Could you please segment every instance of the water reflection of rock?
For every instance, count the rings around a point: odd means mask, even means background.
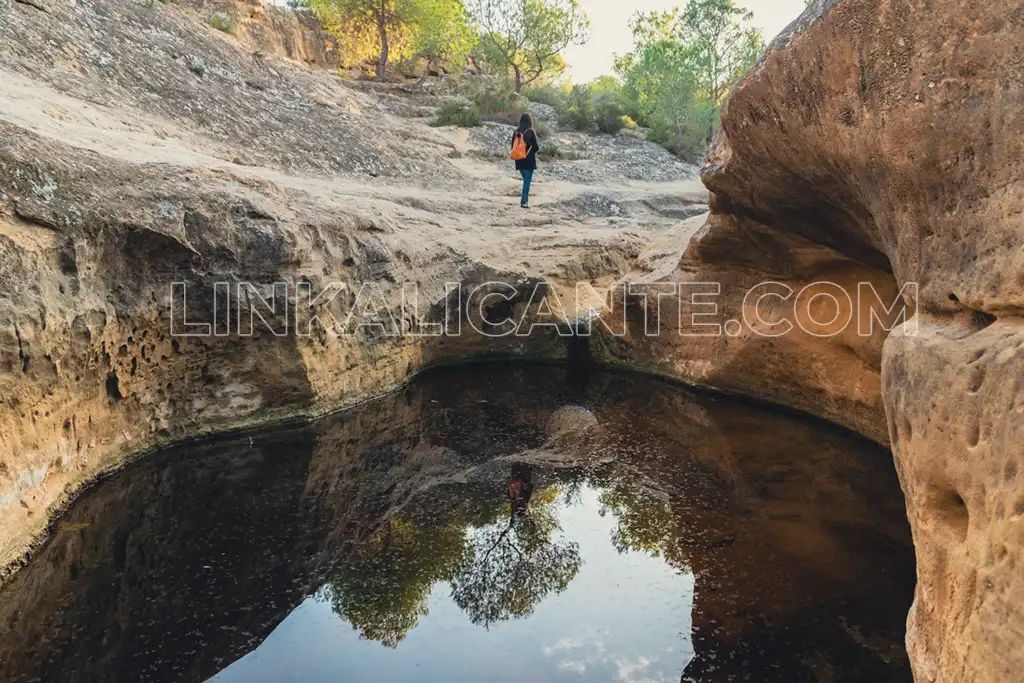
[[[318,544],[309,534],[301,510],[303,479],[313,446],[309,433],[259,439],[252,448],[246,439],[210,449],[200,446],[144,461],[82,498],[58,524],[53,537],[37,557],[5,586],[0,601],[0,680],[11,681],[201,680],[250,649],[285,616],[312,584],[307,569],[308,552]]]
[[[71,509],[44,550],[0,594],[0,679],[202,680],[255,647],[299,602],[326,584],[325,599],[367,637],[394,646],[415,626],[434,582],[450,581],[456,601],[476,624],[525,616],[547,595],[565,587],[575,574],[572,549],[559,538],[550,504],[585,479],[601,490],[601,502],[618,520],[612,544],[655,554],[697,576],[693,619],[697,657],[686,673],[702,680],[732,680],[762,660],[785,662],[777,680],[805,680],[806,668],[844,670],[848,679],[894,676],[885,658],[901,658],[902,619],[912,588],[912,556],[898,489],[884,452],[829,428],[722,399],[697,397],[660,383],[613,375],[596,375],[583,397],[569,394],[560,369],[518,370],[485,367],[428,376],[404,392],[292,433],[186,448],[144,461],[101,486]],[[533,463],[548,472],[530,499],[529,514],[516,523],[505,491],[512,462]]]

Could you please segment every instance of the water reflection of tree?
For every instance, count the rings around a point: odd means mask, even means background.
[[[546,595],[563,591],[575,576],[581,565],[578,544],[561,539],[552,541],[552,533],[559,529],[554,505],[559,491],[554,487],[548,487],[534,496],[529,512],[521,517],[511,513],[507,520],[493,523],[473,530],[469,535],[473,557],[452,580],[452,598],[474,624],[486,626],[498,621],[528,616]]]
[[[394,648],[427,612],[427,599],[435,582],[444,581],[451,583],[453,599],[473,623],[486,626],[497,621],[528,616],[546,595],[566,589],[581,565],[577,544],[551,537],[560,531],[556,511],[557,487],[538,489],[525,515],[511,515],[509,504],[490,488],[461,486],[447,495],[434,495],[407,518],[394,517],[382,525],[331,578],[328,593],[334,611],[347,620],[365,637]]]
[[[370,539],[358,547],[352,560],[339,569],[331,579],[329,595],[334,611],[346,619],[364,637],[394,648],[418,622],[419,617],[427,613],[427,598],[434,583],[441,580],[450,580],[465,563],[469,555],[462,526],[452,524],[424,527],[406,519],[392,518],[383,524]]]
[[[634,478],[620,475],[605,477],[599,494],[600,514],[612,513],[616,521],[616,525],[611,534],[611,542],[618,552],[637,551],[663,558],[678,569],[689,569],[689,559],[685,554],[681,538],[680,521],[674,518],[669,504],[649,490],[629,480]]]

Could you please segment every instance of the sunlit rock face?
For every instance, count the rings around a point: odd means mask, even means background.
[[[395,114],[386,100],[343,85],[332,75],[274,61],[274,54],[329,65],[332,58],[260,32],[272,22],[255,3],[239,23],[240,44],[206,24],[209,3],[187,3],[200,11],[119,0],[48,4],[46,9],[0,0],[0,376],[0,567],[20,556],[74,490],[144,448],[205,432],[310,415],[367,398],[400,383],[428,363],[484,354],[561,357],[565,346],[557,339],[384,341],[371,335],[276,338],[271,332],[177,341],[168,337],[169,285],[183,279],[208,295],[192,302],[202,316],[211,313],[218,281],[375,281],[400,324],[444,322],[449,281],[468,288],[493,278],[523,282],[544,276],[610,282],[625,275],[640,283],[720,282],[720,318],[742,318],[746,288],[771,279],[795,288],[826,279],[848,291],[867,281],[888,301],[900,291],[917,316],[894,333],[764,336],[753,330],[702,338],[646,335],[646,320],[628,319],[624,337],[601,337],[593,357],[757,397],[817,414],[894,448],[918,555],[918,588],[907,642],[920,680],[1013,680],[1024,667],[1024,579],[1021,571],[1024,498],[1018,476],[1022,421],[1022,209],[1024,9],[1015,0],[929,2],[857,0],[814,3],[733,92],[702,178],[712,193],[712,214],[670,234],[663,212],[644,209],[632,216],[644,234],[576,211],[592,204],[584,195],[558,198],[566,212],[547,228],[481,205],[509,192],[508,184],[473,165],[491,151]],[[549,428],[568,445],[599,429],[579,414],[562,414]],[[402,282],[416,281],[423,297],[415,322],[401,316]],[[321,310],[344,318],[352,293]],[[664,202],[649,192],[631,197],[633,208]],[[654,319],[655,328],[669,330],[677,321]]]
[[[882,2],[875,0],[816,1],[773,45],[759,65],[736,86],[723,111],[722,131],[702,175],[715,197],[705,240],[737,223],[756,223],[834,251],[880,274],[891,272],[897,287],[916,282],[917,294],[903,293],[918,315],[885,339],[880,374],[888,431],[906,497],[918,558],[918,586],[907,640],[918,681],[1016,681],[1024,664],[1024,485],[1018,477],[1024,417],[1022,386],[1024,327],[1024,131],[1024,65],[1019,56],[1024,37],[1024,7],[1017,1]],[[841,392],[849,364],[837,363],[832,370]],[[729,256],[713,255],[712,263],[729,263]]]

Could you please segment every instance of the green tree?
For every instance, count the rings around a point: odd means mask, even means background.
[[[621,475],[610,478],[599,494],[602,516],[610,512],[617,523],[610,540],[618,552],[634,551],[643,552],[655,557],[663,557],[679,569],[689,569],[689,562],[681,553],[682,546],[679,542],[679,529],[666,502],[641,486],[636,485],[634,478],[624,479]]]
[[[685,157],[695,157],[702,145],[706,121],[695,109],[699,100],[697,84],[688,64],[686,48],[676,35],[677,12],[643,14],[635,17],[632,25],[635,44],[633,51],[617,60],[616,69],[623,79],[628,96],[635,104],[638,120],[649,129],[650,139]]]
[[[453,601],[465,612],[472,623],[486,627],[495,622],[528,616],[547,594],[564,591],[576,575],[582,564],[577,544],[560,538],[552,539],[553,533],[560,530],[554,508],[558,488],[550,487],[538,491],[531,502],[529,511],[520,517],[512,513],[506,521],[499,521],[473,529],[469,534],[470,558],[460,569],[451,582]]]
[[[413,52],[427,60],[425,74],[433,67],[444,63],[449,70],[463,66],[477,38],[470,25],[462,0],[417,0],[418,5],[415,20],[414,38],[412,48]]]
[[[650,128],[650,138],[685,156],[693,156],[709,142],[717,125],[719,109],[730,87],[757,59],[763,49],[763,41],[758,30],[751,26],[752,13],[736,6],[733,0],[690,0],[683,11],[676,10],[638,15],[633,21],[634,49],[616,61],[616,69],[635,103],[642,122]]]
[[[451,579],[469,558],[462,524],[422,526],[410,520],[393,518],[384,523],[371,537],[356,549],[352,558],[334,573],[330,581],[330,600],[334,611],[344,618],[366,638],[377,641],[389,647],[396,647],[427,611],[426,602],[434,582]]]
[[[679,38],[684,46],[687,63],[706,100],[715,106],[719,106],[733,83],[757,60],[764,48],[763,40],[759,30],[751,25],[753,15],[751,11],[736,6],[734,0],[690,0],[683,11],[678,26]]]
[[[555,505],[559,490],[555,487],[542,488],[533,495],[528,511],[519,515],[511,514],[509,503],[490,486],[462,485],[449,490],[443,488],[411,503],[408,517],[391,517],[359,544],[330,577],[327,595],[333,610],[367,638],[395,648],[427,612],[427,599],[436,582],[449,582],[453,599],[474,624],[486,625],[503,620],[529,615],[545,596],[565,590],[582,565],[577,544],[553,537],[559,529]]]
[[[591,90],[588,84],[575,84],[566,96],[564,107],[559,116],[561,123],[577,130],[585,131],[590,128],[594,120]]]
[[[480,47],[485,61],[506,73],[512,72],[515,93],[520,93],[523,87],[544,77],[551,77],[565,68],[560,53],[571,44],[581,44],[586,38],[590,22],[576,0],[471,0],[471,14],[480,28]]]
[[[372,38],[376,43],[376,75],[379,80],[384,77],[389,60],[397,47],[407,40],[412,26],[422,12],[418,0],[310,0],[310,6],[326,29],[335,34],[343,44],[351,44],[354,34]]]

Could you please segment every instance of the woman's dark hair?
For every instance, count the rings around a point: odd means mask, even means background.
[[[520,116],[518,127],[518,131],[523,132],[533,127],[532,116],[528,113],[524,113]]]

